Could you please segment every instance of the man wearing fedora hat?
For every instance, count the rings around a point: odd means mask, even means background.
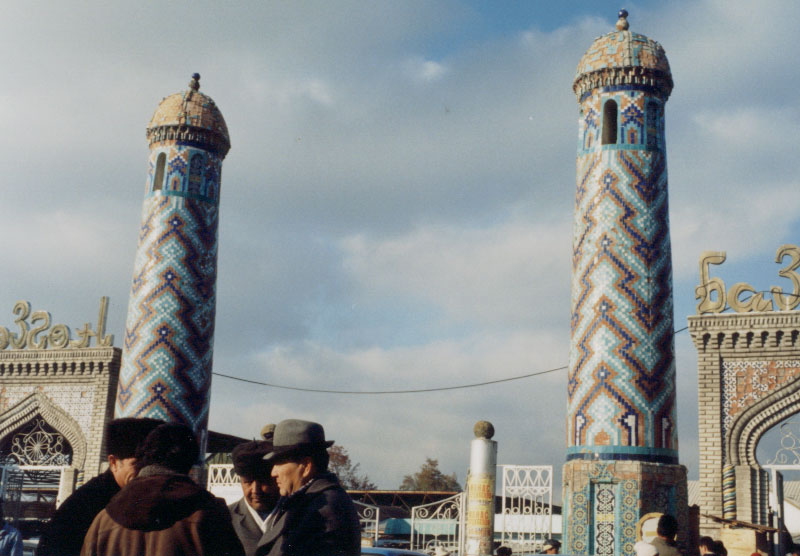
[[[273,466],[262,458],[272,450],[272,442],[263,440],[246,442],[236,446],[232,451],[233,469],[241,481],[243,496],[240,500],[228,506],[236,533],[243,545],[247,556],[253,556],[259,541],[266,530],[268,517],[276,505],[280,496],[275,479],[270,474]]]
[[[281,497],[277,507],[269,519],[269,527],[259,542],[256,554],[260,556],[359,556],[361,529],[355,506],[349,496],[341,486],[335,474],[328,472],[329,456],[327,450],[334,442],[326,440],[322,425],[308,421],[289,419],[279,422],[274,430],[272,451],[264,457],[265,461],[273,463],[272,476],[276,478]]]

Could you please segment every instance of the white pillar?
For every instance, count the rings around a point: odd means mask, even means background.
[[[472,440],[470,454],[470,468],[467,480],[467,511],[465,545],[465,555],[470,556],[490,556],[493,552],[495,504],[496,465],[497,457],[497,442],[491,439],[494,433],[493,425],[487,421],[478,421],[474,428],[476,438]]]

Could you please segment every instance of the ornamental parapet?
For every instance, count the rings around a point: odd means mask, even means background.
[[[760,313],[742,313],[693,315],[688,317],[689,332],[697,349],[703,351],[710,349],[748,350],[753,348],[780,349],[787,347],[797,347],[800,330],[800,312],[762,312]]]
[[[173,142],[187,145],[198,146],[213,152],[223,158],[225,157],[230,148],[230,143],[228,139],[219,133],[215,131],[187,125],[168,125],[148,128],[146,132],[146,136],[150,147],[165,145]]]
[[[584,73],[577,77],[573,85],[573,89],[580,103],[595,89],[619,86],[630,86],[646,88],[650,92],[665,100],[669,97],[673,88],[672,78],[670,73],[639,66],[629,67],[608,67],[595,71]]]

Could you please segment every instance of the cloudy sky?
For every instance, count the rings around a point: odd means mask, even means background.
[[[233,146],[223,166],[215,371],[285,386],[356,391],[436,388],[514,377],[567,364],[570,262],[578,105],[570,87],[578,60],[595,37],[612,30],[619,4],[607,1],[500,3],[461,0],[296,2],[87,3],[5,2],[0,29],[2,72],[0,91],[0,236],[3,242],[0,324],[12,327],[14,301],[24,299],[71,327],[95,321],[100,295],[111,296],[109,327],[121,345],[147,165],[145,127],[161,98],[185,88],[192,72],[201,73],[201,90],[215,99],[227,121]],[[730,261],[717,272],[729,282],[748,281],[760,289],[789,284],[778,276],[773,254],[782,243],[800,243],[798,147],[800,67],[795,57],[800,4],[793,0],[757,3],[721,0],[666,3],[645,1],[627,4],[632,30],[650,35],[666,48],[676,85],[666,110],[677,329],[693,314],[698,255],[705,249],[726,250]],[[443,470],[465,477],[473,423],[482,418],[495,423],[500,463],[562,465],[565,459],[566,372],[472,389],[378,396],[301,393],[214,378],[210,428],[244,436],[255,436],[263,424],[291,417],[319,420],[381,488],[394,488],[428,457],[439,458]],[[676,336],[681,459],[697,477],[696,357],[687,332]]]

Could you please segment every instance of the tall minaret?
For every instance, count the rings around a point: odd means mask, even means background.
[[[615,31],[597,38],[580,61],[573,87],[580,106],[577,163],[577,188],[574,223],[570,367],[568,385],[567,462],[564,467],[564,553],[632,556],[638,519],[648,512],[664,512],[676,516],[686,532],[686,471],[678,462],[675,393],[671,248],[669,231],[664,107],[673,87],[669,65],[661,44],[628,30],[627,11],[621,10]]]
[[[222,162],[230,147],[228,131],[223,116],[211,98],[199,92],[199,74],[194,74],[187,90],[164,98],[149,123],[146,134],[150,148],[149,168],[128,310],[116,407],[116,417],[155,417],[192,426],[205,449],[210,396],[216,296],[217,232]]]

